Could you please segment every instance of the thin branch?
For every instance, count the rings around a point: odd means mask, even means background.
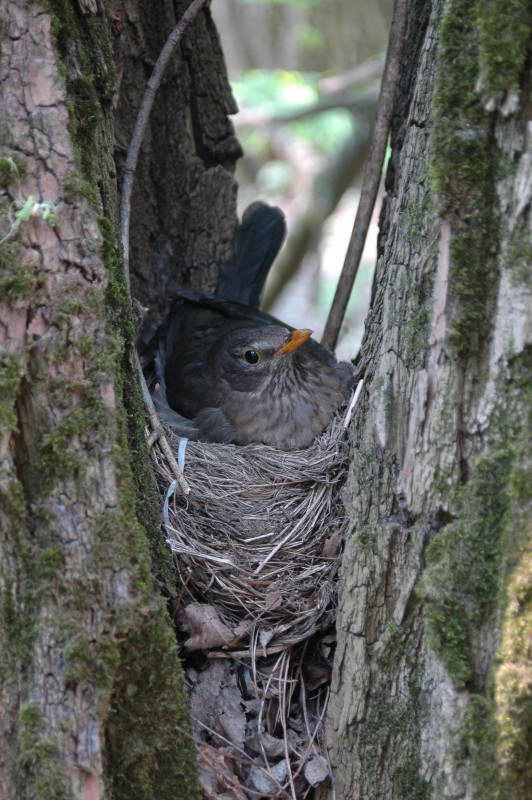
[[[138,157],[155,96],[161,82],[164,71],[177,43],[181,40],[188,26],[194,19],[207,0],[193,0],[169,36],[158,58],[146,88],[140,109],[138,113],[132,138],[129,147],[124,172],[120,210],[124,276],[128,292],[130,292],[129,257],[129,239],[130,203]]]
[[[408,0],[395,0],[390,36],[380,94],[373,138],[365,171],[361,194],[353,229],[343,267],[321,342],[331,350],[335,348],[347,305],[358,270],[381,179],[382,169],[388,138],[401,64],[401,57],[405,35]]]
[[[200,11],[206,0],[193,0],[167,39],[148,82],[137,117],[133,134],[128,150],[122,186],[122,193],[120,207],[120,221],[124,279],[128,294],[131,300],[129,262],[129,236],[131,196],[140,149],[156,93],[161,82],[164,71],[177,43],[181,40],[188,26]],[[170,447],[164,435],[163,430],[149,391],[137,353],[135,353],[134,362],[141,388],[145,405],[149,416],[153,431],[159,433],[159,442],[179,483],[182,492],[186,495],[190,490],[186,481],[176,462]]]
[[[138,353],[135,353],[135,364],[141,386],[145,406],[149,417],[153,432],[158,434],[158,442],[177,480],[184,497],[190,493],[190,488],[175,458],[173,451],[166,438],[150,392],[139,360]]]
[[[348,109],[356,118],[360,115],[364,116],[368,105],[376,105],[377,98],[376,90],[370,89],[353,97],[350,93],[342,92],[321,98],[315,103],[303,106],[294,110],[280,114],[274,114],[270,112],[254,108],[244,109],[235,117],[235,127],[238,129],[250,127],[272,127],[289,124],[321,113],[339,108]]]
[[[350,92],[354,87],[375,82],[382,76],[384,58],[370,58],[348,72],[319,80],[318,86],[321,96],[316,102],[282,114],[274,114],[270,112],[254,108],[245,108],[240,110],[234,121],[236,128],[281,125],[295,121],[329,110],[337,108],[347,108],[356,116],[361,105],[364,116],[366,105],[377,105],[372,91],[359,93],[355,96]]]
[[[363,121],[354,137],[348,139],[341,149],[315,177],[307,206],[296,220],[286,244],[269,277],[261,306],[268,311],[273,303],[296,274],[306,254],[319,242],[323,226],[355,179],[362,170],[368,151],[370,136],[369,132],[374,110],[368,105]]]
[[[383,71],[383,57],[375,57],[367,60],[357,65],[347,72],[327,77],[320,80],[318,84],[319,89],[326,94],[333,94],[346,91],[354,86],[366,83],[381,76]]]

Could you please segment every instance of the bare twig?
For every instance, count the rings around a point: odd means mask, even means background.
[[[251,108],[242,110],[235,120],[235,127],[239,129],[251,127],[272,127],[289,124],[324,112],[339,108],[346,108],[356,117],[365,115],[368,104],[376,104],[376,90],[370,90],[355,96],[342,92],[320,98],[316,103],[310,104],[282,114],[276,114],[260,109]]]
[[[288,675],[290,668],[290,659],[286,657],[284,667],[284,680],[279,675],[280,705],[284,704],[284,711],[281,715],[281,725],[283,732],[283,741],[288,773],[288,782],[293,800],[297,800],[297,798],[294,781],[294,777],[292,771],[288,746],[288,737],[287,720],[289,712],[290,701],[291,697],[287,702],[286,693],[288,679]]]
[[[319,81],[318,87],[321,95],[316,103],[306,105],[294,110],[280,114],[273,114],[262,109],[252,108],[242,108],[234,119],[236,128],[282,125],[335,108],[349,108],[356,116],[360,108],[364,117],[368,103],[375,106],[377,101],[373,99],[373,91],[361,93],[354,96],[350,91],[355,87],[375,81],[381,77],[383,70],[383,57],[369,59],[358,65],[348,72],[328,77]]]
[[[241,756],[245,764],[253,764],[257,768],[270,780],[277,785],[279,791],[282,791],[282,786],[268,770],[256,764],[254,760],[243,750],[230,740],[197,718],[192,718],[192,721],[196,724],[200,725],[205,731],[221,740],[229,747],[237,751]],[[253,794],[260,795],[261,798],[268,797],[274,798],[278,796],[278,792],[276,795],[268,795],[263,792],[258,792],[245,785],[244,790]]]
[[[356,135],[348,140],[339,151],[314,178],[307,206],[296,220],[282,253],[269,277],[261,306],[267,311],[297,273],[303,259],[310,249],[319,241],[324,224],[335,209],[343,196],[362,169],[368,150],[370,137],[369,133],[374,107],[367,105],[362,122]]]
[[[120,211],[124,274],[126,285],[130,291],[129,258],[129,239],[130,205],[131,197],[138,158],[145,131],[156,93],[158,89],[168,62],[177,44],[183,36],[188,26],[194,19],[204,4],[206,0],[193,0],[169,36],[158,58],[151,76],[148,82],[137,117],[125,164]]]
[[[124,279],[129,297],[131,297],[129,262],[129,242],[130,208],[131,197],[140,149],[155,96],[169,59],[188,26],[204,4],[206,0],[193,0],[169,36],[159,56],[144,93],[141,107],[138,113],[133,134],[128,150],[122,186],[122,194],[120,208],[120,221]],[[182,473],[178,466],[172,451],[162,431],[162,427],[144,376],[137,353],[135,353],[134,362],[141,387],[144,401],[154,433],[159,434],[158,441],[173,471],[183,493],[186,494],[190,491]]]
[[[335,94],[339,92],[343,92],[355,86],[368,82],[381,76],[383,71],[383,57],[375,57],[366,60],[345,73],[333,75],[326,78],[321,79],[318,84],[318,88],[326,94]]]
[[[135,365],[142,391],[144,403],[149,417],[153,432],[158,434],[157,441],[163,452],[173,473],[179,484],[181,490],[184,495],[190,494],[190,488],[175,458],[174,453],[168,442],[163,430],[161,423],[153,402],[137,353],[135,353]]]
[[[335,348],[347,305],[357,273],[374,207],[379,187],[398,81],[406,24],[408,0],[395,0],[390,36],[380,94],[374,133],[364,177],[360,199],[351,237],[343,267],[322,339],[322,343],[331,350]]]

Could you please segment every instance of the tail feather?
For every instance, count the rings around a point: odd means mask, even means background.
[[[257,201],[248,207],[243,215],[242,222],[236,233],[233,259],[220,267],[216,296],[225,299],[238,302],[258,309],[262,291],[270,268],[282,245],[286,234],[286,221],[283,213],[279,208]]]

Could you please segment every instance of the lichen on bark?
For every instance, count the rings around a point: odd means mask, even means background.
[[[486,22],[500,18],[504,49],[514,4],[481,2],[438,1],[410,7],[407,41],[408,54],[400,80],[383,208],[376,278],[359,362],[365,385],[351,423],[352,459],[345,496],[351,512],[352,534],[347,540],[341,576],[337,652],[331,692],[328,730],[338,798],[409,797],[524,799],[530,779],[530,738],[531,654],[523,635],[530,616],[530,541],[526,520],[529,498],[515,488],[531,481],[527,456],[532,377],[529,249],[532,233],[527,59],[532,43],[532,28],[520,29],[512,51],[500,53],[501,81],[495,88],[495,72],[482,78],[490,46],[495,49],[495,27],[487,39]],[[431,11],[426,30],[421,21]]]
[[[188,733],[186,701],[173,630],[160,590],[169,595],[175,591],[169,555],[160,528],[157,492],[144,439],[144,412],[131,361],[137,327],[124,286],[116,232],[116,169],[113,158],[114,120],[139,101],[146,75],[115,111],[129,17],[122,32],[109,3],[94,5],[52,0],[43,7],[2,1],[2,15],[6,22],[2,54],[3,99],[13,125],[2,129],[1,185],[16,177],[19,193],[53,203],[57,220],[52,226],[36,218],[24,223],[2,254],[2,300],[10,299],[13,305],[1,307],[4,326],[1,381],[2,422],[0,490],[2,523],[0,576],[1,606],[0,680],[4,711],[0,724],[0,795],[7,798],[114,796],[112,797],[197,797],[193,745]],[[228,208],[223,218],[228,243],[234,222],[232,179],[228,171],[217,181],[221,205],[223,185],[228,189]],[[188,32],[198,53],[208,45],[204,22]],[[223,82],[219,50],[208,55],[220,86]],[[189,147],[188,156],[197,177],[204,168]],[[187,139],[186,125],[181,120],[170,137]],[[155,56],[162,43],[160,34],[148,43]],[[161,0],[167,20],[174,19],[172,4]],[[25,75],[24,91],[19,91],[18,76]],[[127,11],[138,21],[132,0]],[[230,165],[230,148],[225,150],[225,164]],[[18,165],[14,177],[10,158]]]
[[[485,105],[490,111],[500,106],[506,114],[515,109],[528,59],[530,58],[530,30],[532,26],[532,8],[528,0],[481,0],[477,6],[479,37],[479,93]]]
[[[494,183],[497,167],[497,157],[492,120],[485,111],[477,87],[479,54],[478,3],[467,0],[450,0],[445,6],[439,30],[438,59],[439,64],[434,101],[434,121],[431,139],[431,172],[434,192],[439,201],[442,213],[449,219],[452,231],[451,246],[451,269],[449,277],[453,299],[456,305],[448,342],[461,357],[479,353],[486,342],[498,274],[496,257],[498,245],[497,214],[494,205],[495,194]]]

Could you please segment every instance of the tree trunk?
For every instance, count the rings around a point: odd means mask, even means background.
[[[516,0],[415,0],[410,4],[407,46],[397,103],[381,226],[378,267],[359,365],[365,386],[352,423],[352,461],[346,496],[353,520],[342,569],[337,651],[329,711],[328,734],[338,798],[409,800],[456,798],[526,800],[532,784],[532,615],[531,578],[532,326],[531,279],[532,187],[531,90],[532,15],[529,2]]]
[[[125,294],[117,232],[117,180],[113,149],[116,140],[122,162],[144,87],[160,48],[189,2],[127,0],[119,5],[101,0],[50,0],[44,3],[0,1],[2,27],[0,165],[1,212],[0,245],[0,551],[0,796],[6,800],[123,797],[147,800],[197,796],[193,753],[175,637],[160,590],[168,597],[176,593],[170,560],[160,529],[158,496],[144,439],[144,414],[131,363],[137,324]],[[206,287],[213,284],[216,264],[228,253],[235,222],[233,165],[240,152],[226,114],[234,109],[219,45],[208,9],[193,24],[166,77],[154,107],[133,200],[132,237],[133,289],[143,304],[154,303],[160,313],[167,303],[164,288],[178,277]]]

